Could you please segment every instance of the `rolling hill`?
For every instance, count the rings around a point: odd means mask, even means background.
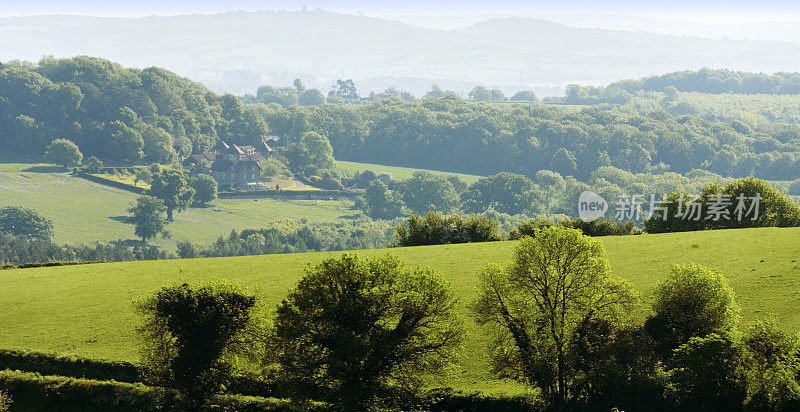
[[[215,277],[232,279],[256,291],[273,308],[300,278],[307,263],[313,264],[339,252],[118,263],[0,271],[0,325],[4,326],[0,339],[0,348],[37,350],[125,360],[137,360],[134,332],[136,321],[131,302],[166,284],[207,280]],[[744,322],[775,315],[786,330],[800,331],[800,318],[796,310],[800,297],[800,228],[783,229],[764,228],[599,238],[606,247],[614,273],[630,281],[643,298],[638,314],[644,316],[654,286],[665,277],[673,263],[691,262],[703,264],[724,274],[737,294]],[[465,305],[475,294],[478,269],[490,262],[507,263],[512,257],[513,242],[484,243],[357,251],[361,256],[375,256],[390,252],[412,266],[430,266],[441,272],[459,297],[463,316],[468,317]],[[458,389],[490,392],[517,393],[524,389],[515,384],[496,380],[489,376],[483,350],[488,338],[467,319],[470,330],[460,363],[446,384]]]
[[[566,83],[605,83],[616,80],[673,71],[708,67],[760,72],[795,71],[800,62],[800,43],[792,42],[709,39],[628,31],[578,28],[535,18],[498,18],[451,30],[435,30],[372,17],[338,14],[318,10],[303,12],[231,12],[218,14],[131,18],[101,18],[81,16],[31,16],[0,19],[0,40],[4,45],[3,58],[36,60],[45,55],[63,57],[83,54],[99,56],[133,67],[161,66],[201,82],[218,91],[253,94],[260,84],[288,85],[296,77],[302,77],[309,86],[327,90],[337,78],[353,78],[363,94],[393,86],[409,90],[421,96],[433,81],[446,88],[464,91],[479,83],[496,86],[509,91],[531,86],[541,94],[560,94]]]

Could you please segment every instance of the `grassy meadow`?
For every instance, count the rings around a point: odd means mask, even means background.
[[[0,206],[24,206],[35,210],[54,222],[54,241],[61,243],[89,243],[99,240],[134,239],[134,226],[122,221],[128,214],[127,209],[135,202],[136,194],[91,182],[65,173],[42,173],[31,170],[30,165],[4,164],[0,166]],[[211,208],[190,208],[175,215],[175,219],[168,227],[172,239],[157,239],[151,242],[169,250],[174,250],[176,241],[191,239],[202,244],[208,244],[221,235],[227,235],[231,230],[265,226],[281,220],[305,218],[309,221],[331,221],[356,214],[350,208],[352,201],[320,201],[261,199],[216,199]]]
[[[339,171],[353,174],[360,171],[371,170],[376,173],[390,173],[394,179],[401,180],[405,180],[411,177],[413,173],[425,169],[420,169],[401,167],[387,166],[365,163],[352,162],[336,160],[336,166]],[[474,175],[439,171],[429,170],[424,170],[444,176],[449,176],[453,175],[457,176],[462,180],[469,185],[473,183],[482,177]]]
[[[131,262],[0,271],[0,324],[5,332],[0,335],[0,348],[45,351],[135,361],[138,355],[134,330],[137,320],[130,303],[166,284],[207,280],[216,277],[232,279],[257,292],[273,308],[302,276],[304,267],[341,252],[203,259]],[[653,287],[665,277],[673,263],[688,262],[700,263],[723,273],[732,285],[742,309],[742,322],[775,315],[786,330],[800,331],[800,314],[796,311],[800,300],[800,229],[761,228],[598,238],[606,246],[613,272],[629,281],[643,298],[638,317],[645,316]],[[441,383],[458,389],[500,393],[516,393],[525,390],[515,383],[495,380],[489,374],[484,350],[488,337],[469,319],[465,304],[474,297],[480,268],[489,262],[508,263],[512,256],[514,242],[482,243],[357,251],[361,256],[377,256],[390,252],[412,266],[430,266],[442,273],[457,294],[469,331],[462,358],[450,378]]]

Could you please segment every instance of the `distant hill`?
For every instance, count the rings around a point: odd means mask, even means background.
[[[505,18],[489,20],[458,30],[434,30],[376,18],[315,11],[299,12],[232,12],[223,14],[133,18],[99,18],[76,16],[38,16],[0,19],[0,41],[3,45],[2,59],[37,59],[43,55],[62,57],[83,54],[99,56],[133,67],[161,66],[197,80],[220,92],[253,93],[259,84],[288,84],[295,77],[302,77],[309,86],[326,89],[338,78],[353,78],[363,93],[394,85],[421,95],[435,81],[442,87],[465,91],[478,82],[510,91],[529,86],[543,95],[560,92],[567,83],[595,84],[680,70],[694,70],[705,67],[758,72],[795,71],[800,65],[800,43],[694,38],[634,32],[569,27],[561,24],[529,18]]]

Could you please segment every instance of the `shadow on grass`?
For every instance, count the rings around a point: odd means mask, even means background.
[[[42,166],[33,166],[23,169],[22,168],[22,172],[41,173],[61,173],[66,171],[66,169],[62,167],[56,166]]]
[[[109,216],[109,219],[115,222],[119,223],[128,224],[132,224],[130,216]]]

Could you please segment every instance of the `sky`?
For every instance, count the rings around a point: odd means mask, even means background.
[[[745,1],[741,0],[711,1],[690,0],[614,1],[565,0],[561,1],[545,0],[415,0],[393,1],[345,0],[336,1],[314,0],[299,1],[293,0],[181,0],[177,1],[161,0],[114,1],[110,0],[0,0],[0,18],[25,15],[64,14],[100,16],[138,17],[151,15],[204,14],[231,11],[286,10],[298,10],[303,7],[352,14],[360,13],[378,17],[428,15],[500,15],[595,14],[622,15],[694,22],[732,23],[737,22],[800,21],[800,2],[787,0]]]

